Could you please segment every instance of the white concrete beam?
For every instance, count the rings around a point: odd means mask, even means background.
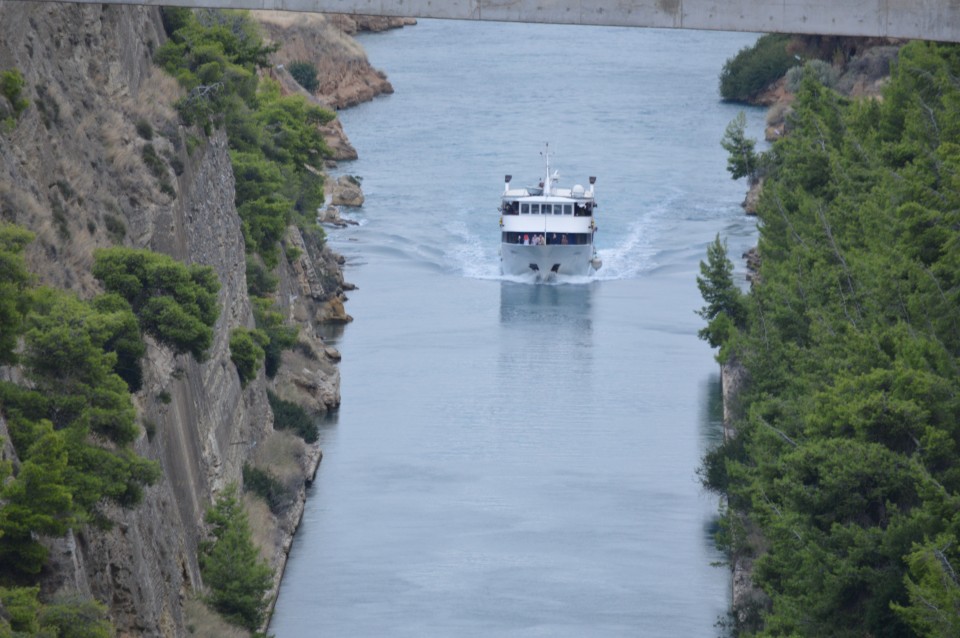
[[[831,35],[875,36],[960,42],[960,0],[138,0],[69,0],[78,3],[165,5],[192,7],[259,9],[422,18],[668,28],[757,32],[774,32]]]

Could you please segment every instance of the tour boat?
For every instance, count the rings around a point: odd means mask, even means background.
[[[586,276],[599,269],[602,264],[595,251],[594,236],[597,229],[594,216],[597,207],[594,195],[595,176],[589,177],[589,188],[577,184],[570,188],[560,188],[556,184],[559,178],[557,172],[551,174],[549,151],[545,152],[546,176],[537,187],[511,189],[511,175],[505,175],[505,185],[500,208],[501,245],[500,254],[502,275],[535,274],[538,279],[552,278],[558,275]]]

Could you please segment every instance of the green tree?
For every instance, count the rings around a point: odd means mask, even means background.
[[[23,258],[23,249],[33,238],[33,234],[15,225],[0,222],[0,364],[16,362],[15,350],[22,327],[22,323],[29,305],[29,298],[25,292],[31,280]]]
[[[960,635],[960,583],[955,566],[957,559],[956,538],[944,533],[933,542],[914,545],[913,550],[907,557],[909,572],[905,579],[910,601],[908,606],[893,603],[894,610],[903,617],[917,634],[931,638],[947,638]]]
[[[38,574],[47,559],[47,549],[38,542],[37,535],[63,535],[71,524],[80,520],[69,490],[65,484],[67,471],[67,449],[62,437],[47,423],[40,424],[44,432],[30,448],[27,459],[21,463],[19,470],[12,481],[7,481],[0,490],[0,499],[5,504],[0,510],[0,564],[22,573]]]
[[[248,519],[238,498],[236,485],[231,485],[217,500],[213,507],[208,511],[205,519],[211,530],[212,540],[206,542],[201,549],[200,555],[202,575],[206,586],[209,590],[208,603],[230,622],[254,631],[263,624],[268,603],[264,594],[272,587],[272,573],[252,542]]]
[[[5,118],[0,122],[6,128],[12,128],[23,112],[29,105],[29,101],[22,95],[25,84],[25,80],[21,72],[16,69],[0,72],[0,96],[3,96],[10,104],[13,110],[12,114]]]
[[[713,347],[721,347],[731,335],[734,328],[742,324],[745,319],[745,311],[742,296],[733,279],[733,265],[727,256],[726,242],[721,240],[718,234],[707,250],[707,262],[700,261],[700,274],[697,278],[697,285],[706,304],[696,313],[708,321],[708,325],[697,333]]]
[[[773,82],[782,77],[790,67],[798,63],[786,49],[791,36],[780,34],[767,34],[759,37],[754,46],[742,48],[733,58],[726,60],[720,75],[720,95],[725,100],[748,102]]]
[[[290,63],[287,67],[288,71],[298,84],[310,93],[315,93],[319,87],[318,71],[316,65],[308,61],[299,60]]]
[[[94,251],[95,262],[93,273],[103,284],[107,291],[118,294],[127,301],[138,318],[142,329],[173,348],[178,353],[188,352],[201,362],[205,358],[213,336],[212,328],[218,316],[217,295],[220,285],[215,272],[209,266],[185,265],[168,256],[146,250],[113,247]]]
[[[721,146],[729,153],[727,161],[727,168],[734,180],[743,177],[747,177],[751,185],[757,182],[759,174],[760,157],[754,152],[756,141],[746,137],[745,133],[746,121],[745,113],[741,111],[734,120],[729,123],[721,142]]]
[[[252,330],[241,327],[232,330],[230,338],[230,354],[240,376],[241,384],[245,386],[249,381],[256,377],[257,372],[263,363],[265,356],[264,347],[269,344],[269,337],[261,330]]]
[[[262,331],[266,336],[268,341],[264,348],[265,357],[264,359],[265,371],[269,379],[276,375],[281,362],[282,351],[292,348],[297,342],[298,330],[297,326],[286,326],[282,314],[273,309],[273,302],[268,299],[252,297],[254,316],[258,330]]]

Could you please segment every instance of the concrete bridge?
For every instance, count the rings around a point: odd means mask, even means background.
[[[302,12],[340,13],[401,17],[639,27],[652,27],[757,32],[775,32],[831,35],[874,36],[960,42],[960,0],[72,0],[79,3],[163,5],[196,7],[280,10]]]

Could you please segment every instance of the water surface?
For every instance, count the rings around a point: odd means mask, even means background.
[[[280,638],[310,636],[712,636],[729,603],[729,576],[710,538],[718,503],[700,488],[694,472],[703,452],[719,435],[718,371],[711,350],[695,336],[702,323],[693,311],[702,305],[694,280],[708,243],[720,232],[736,259],[755,239],[754,223],[740,209],[745,186],[729,179],[719,139],[740,108],[719,102],[716,79],[724,60],[757,39],[750,34],[430,21],[418,26],[361,38],[373,64],[387,73],[397,93],[339,114],[362,159],[340,169],[362,177],[367,203],[350,214],[361,225],[330,232],[329,242],[347,258],[345,277],[358,285],[346,307],[357,320],[331,339],[342,352],[342,409],[321,433],[325,453],[286,572],[270,631]],[[498,199],[506,172],[518,187],[538,181],[543,143],[549,142],[563,186],[597,175],[598,248],[605,265],[597,276],[542,285],[498,275]],[[750,131],[759,135],[763,112],[750,111]]]

